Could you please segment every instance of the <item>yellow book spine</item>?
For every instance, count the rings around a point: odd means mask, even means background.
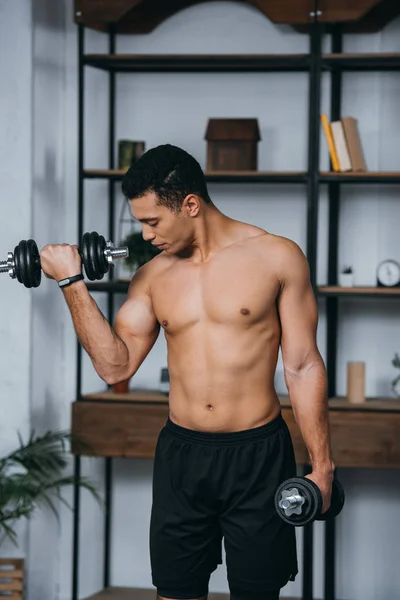
[[[331,129],[331,127],[326,114],[321,114],[321,120],[326,140],[327,140],[328,147],[333,168],[335,172],[339,172],[340,168],[338,158],[334,141]]]

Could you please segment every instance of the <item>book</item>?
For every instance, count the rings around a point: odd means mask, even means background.
[[[332,166],[335,172],[340,171],[339,163],[334,141],[330,124],[326,114],[321,114],[321,121],[328,147]]]
[[[341,172],[352,171],[352,164],[345,136],[344,129],[343,125],[341,121],[332,121],[331,124],[331,128],[339,164],[339,168]]]
[[[343,117],[341,120],[343,127],[344,133],[353,171],[367,171],[367,168],[358,128],[358,120],[352,117]]]

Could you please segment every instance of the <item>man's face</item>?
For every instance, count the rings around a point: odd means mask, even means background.
[[[168,253],[176,254],[186,248],[191,242],[192,223],[190,218],[185,217],[183,213],[175,214],[169,209],[164,206],[157,205],[157,199],[156,194],[152,192],[148,192],[143,196],[130,200],[130,205],[132,214],[135,219],[143,224],[142,234],[144,239],[150,242],[155,246],[160,246],[160,250],[164,250]]]

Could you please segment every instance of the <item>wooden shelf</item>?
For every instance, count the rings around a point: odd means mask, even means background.
[[[106,589],[86,598],[85,600],[156,600],[157,596],[155,589],[112,587]],[[229,594],[213,593],[209,593],[208,598],[210,600],[229,600]]]
[[[310,56],[306,54],[281,54],[260,55],[248,54],[187,55],[179,54],[162,55],[152,54],[86,54],[84,58],[85,65],[111,72],[297,72],[308,72],[310,67]],[[395,71],[400,70],[400,53],[365,53],[341,54],[323,54],[322,59],[322,70],[359,71]]]
[[[330,411],[343,411],[343,410],[355,412],[396,412],[400,412],[400,399],[385,397],[374,397],[366,398],[365,402],[361,404],[353,404],[348,401],[346,397],[333,397],[329,399],[329,407]]]
[[[107,32],[110,24],[114,25],[115,33],[145,34],[151,32],[168,18],[191,5],[196,4],[196,0],[175,0],[171,2],[164,0],[75,0],[74,14],[75,22],[94,29]],[[341,24],[344,32],[374,32],[379,31],[389,22],[399,14],[400,8],[395,0],[359,0],[352,2],[345,0],[331,0],[324,3],[322,11],[318,17],[319,22],[327,24],[328,32],[330,24]],[[311,6],[309,0],[287,0],[283,2],[263,0],[245,0],[260,12],[260,18],[269,18],[273,23],[282,24],[289,24],[297,30],[303,32],[310,32],[310,27],[313,19],[310,13]]]
[[[343,54],[325,54],[322,58],[323,67],[331,70],[335,70],[339,69],[345,71],[373,71],[378,70],[393,71],[400,70],[400,53],[365,53]]]
[[[166,55],[148,54],[86,54],[84,58],[85,65],[113,72],[269,72],[308,71],[310,60],[308,54],[272,54],[268,55],[240,54],[225,54],[207,55],[195,54],[191,55],[175,54]]]
[[[330,296],[361,297],[371,297],[388,298],[400,297],[400,288],[392,288],[368,287],[355,287],[327,286],[321,286],[317,288],[317,296]]]
[[[328,297],[326,296],[337,297],[341,296],[348,297],[367,297],[390,298],[400,297],[400,288],[363,287],[359,287],[323,286],[319,286],[316,291],[316,295],[320,297]],[[124,281],[115,280],[111,281],[90,281],[86,282],[88,290],[92,292],[111,292],[125,294],[128,290],[130,281]]]
[[[87,281],[86,285],[89,291],[94,292],[107,292],[122,293],[124,294],[128,292],[130,281],[121,281],[117,280],[107,281],[109,280],[104,281]]]
[[[205,177],[208,182],[235,183],[306,183],[308,178],[306,173],[302,172],[275,172],[253,171],[221,171],[209,172],[205,171]],[[86,169],[84,172],[85,179],[93,179],[122,180],[126,170],[90,169]]]
[[[292,172],[244,171],[221,171],[209,172],[205,171],[205,177],[207,182],[212,183],[296,183],[307,183],[308,179],[307,173],[303,172]]]
[[[344,173],[328,172],[320,172],[320,183],[329,183],[333,182],[338,183],[349,183],[353,184],[372,183],[382,184],[395,183],[400,183],[400,172],[394,172],[384,171],[376,172],[371,171],[367,172],[348,172]]]
[[[105,403],[119,402],[139,404],[168,404],[169,398],[168,393],[163,393],[156,390],[135,388],[126,393],[119,394],[112,392],[112,390],[83,395],[80,399],[81,402],[107,402]],[[365,403],[358,405],[349,403],[346,397],[340,396],[329,398],[329,407],[331,410],[368,411],[400,411],[400,399],[385,397],[375,397],[367,398]],[[291,408],[291,402],[289,396],[280,394],[279,398],[282,408]]]
[[[154,390],[135,388],[126,393],[114,393],[111,389],[106,391],[83,395],[80,399],[80,401],[98,401],[107,402],[116,401],[120,402],[137,403],[143,402],[150,403],[168,403],[168,394],[165,394],[155,389]]]
[[[71,452],[77,455],[153,459],[159,435],[167,420],[169,412],[168,397],[157,400],[160,395],[158,391],[154,391],[155,399],[149,394],[149,401],[144,400],[142,391],[133,389],[124,401],[121,394],[118,399],[106,400],[107,393],[94,394],[72,403],[71,430],[74,435],[71,442]],[[337,467],[400,468],[400,400],[393,398],[367,398],[363,404],[351,404],[343,397],[329,399],[329,408],[333,453]],[[282,415],[291,433],[297,464],[309,464],[309,456],[295,419],[291,404],[287,397],[281,397]],[[141,400],[135,401],[135,395]]]
[[[84,600],[156,600],[156,590],[154,589],[111,587],[87,598]],[[216,593],[209,592],[208,596],[208,600],[229,600],[230,594]],[[285,598],[285,600],[300,600],[295,598]]]
[[[280,172],[266,171],[223,171],[209,172],[205,171],[205,177],[207,182],[214,183],[307,183],[309,175],[305,172],[300,172],[284,171]],[[320,173],[319,179],[321,183],[333,183],[369,184],[374,183],[381,184],[400,183],[400,172],[393,172],[387,171],[376,172],[372,171],[363,173],[359,172],[338,173],[334,172],[324,171]],[[126,171],[122,170],[98,169],[86,169],[84,172],[85,179],[102,179],[118,181],[122,179]]]
[[[115,393],[110,389],[105,391],[82,395],[79,401],[82,402],[104,402],[109,403],[116,402],[133,403],[138,404],[142,403],[159,404],[168,404],[169,398],[168,393],[163,393],[157,390],[134,388],[125,393]],[[279,396],[279,399],[283,407],[290,407],[290,401],[288,396]]]
[[[157,597],[155,589],[131,588],[113,587],[109,587],[104,590],[97,593],[88,597],[84,600],[156,600]]]

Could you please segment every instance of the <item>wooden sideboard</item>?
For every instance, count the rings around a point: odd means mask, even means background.
[[[168,396],[157,391],[136,389],[126,394],[116,394],[109,392],[86,395],[72,404],[72,433],[75,437],[71,444],[72,454],[109,457],[153,458],[158,436],[168,417]],[[329,400],[330,418],[333,456],[336,467],[388,468],[400,468],[400,400],[371,399],[360,405],[349,404],[343,397]],[[282,414],[289,427],[294,445],[297,463],[302,465],[309,464],[309,457],[294,419],[292,408],[288,398],[281,398]]]

